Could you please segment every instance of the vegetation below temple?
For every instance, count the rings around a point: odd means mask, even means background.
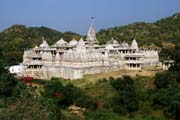
[[[180,13],[177,13],[170,17],[163,19],[160,20],[154,23],[144,23],[142,22],[130,24],[126,26],[124,26],[116,27],[105,30],[100,30],[97,34],[97,38],[100,44],[104,43],[112,37],[120,42],[124,41],[125,40],[129,43],[135,36],[140,46],[147,45],[154,43],[156,45],[160,47],[165,48],[165,52],[173,52],[170,50],[168,50],[174,48],[174,44],[179,44],[180,36]],[[17,64],[22,61],[22,56],[24,49],[35,47],[35,45],[39,45],[42,41],[41,39],[43,35],[50,45],[54,43],[62,37],[66,40],[66,41],[74,39],[72,38],[79,39],[80,35],[72,32],[68,32],[62,33],[52,29],[44,27],[27,27],[23,25],[15,25],[0,33],[0,55],[3,57],[0,59],[5,61],[7,65],[11,64]],[[164,52],[163,54],[163,58],[165,55],[166,59],[168,55],[167,56]]]
[[[0,62],[0,120],[15,119],[20,119],[18,118],[29,120],[33,119],[46,120],[80,120],[78,119],[87,120],[120,120],[118,119],[127,120],[162,120],[166,119],[175,120],[180,120],[180,93],[179,95],[180,87],[180,62],[176,57],[176,64],[167,71],[162,72],[158,73],[154,76],[142,76],[138,75],[133,77],[127,76],[118,77],[114,78],[111,77],[107,78],[99,78],[98,76],[94,76],[93,81],[88,77],[83,79],[71,81],[64,80],[59,78],[54,78],[49,81],[38,80],[34,80],[30,77],[23,77],[18,79],[13,75],[8,73],[8,71],[4,69],[4,64]],[[180,48],[179,46],[178,49],[175,49],[175,53],[179,56]],[[74,110],[71,110],[73,104],[76,106]]]
[[[162,120],[166,119],[179,120],[180,118],[180,97],[179,93],[180,89],[180,65],[178,62],[176,65],[172,66],[169,70],[164,72],[158,73],[154,76],[150,77],[146,77],[138,76],[132,78],[129,76],[124,76],[120,78],[115,79],[111,77],[107,79],[100,79],[93,83],[85,82],[89,79],[79,80],[85,85],[78,87],[76,86],[78,81],[66,81],[62,79],[56,78],[51,79],[51,81],[33,80],[33,81],[29,78],[16,79],[13,75],[8,73],[0,64],[0,71],[1,69],[0,78],[0,120],[13,119],[20,119],[18,118],[29,120],[33,119],[46,120],[80,120],[78,119],[87,120],[127,120],[125,119],[134,120]],[[69,109],[73,105],[78,106],[78,109],[73,111]]]

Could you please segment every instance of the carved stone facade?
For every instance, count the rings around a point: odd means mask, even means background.
[[[54,44],[50,46],[44,39],[41,45],[37,46],[34,48],[24,51],[23,59],[23,63],[24,67],[23,74],[25,76],[30,76],[37,79],[50,79],[53,77],[60,77],[66,79],[78,79],[83,78],[84,75],[90,74],[94,74],[104,72],[114,71],[122,69],[135,70],[141,70],[143,66],[155,66],[159,64],[159,60],[158,51],[154,49],[139,49],[138,45],[135,39],[133,40],[131,45],[125,42],[121,43],[121,44],[117,41],[113,39],[109,40],[106,45],[99,46],[96,38],[96,34],[93,26],[91,25],[88,31],[87,38],[85,42],[82,37],[79,41],[73,39],[68,43],[61,38],[61,39]]]

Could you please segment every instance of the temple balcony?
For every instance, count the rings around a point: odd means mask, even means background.
[[[42,65],[44,64],[40,61],[33,61],[29,62],[25,62],[22,64],[26,66],[33,65]]]
[[[132,64],[130,63],[135,64],[142,64],[144,62],[141,60],[126,60],[125,63],[128,64]]]
[[[141,64],[139,63],[127,63],[126,65],[126,69],[131,70],[141,70]]]
[[[32,57],[35,58],[41,58],[43,56],[40,54],[33,54]]]
[[[137,58],[139,58],[143,57],[142,53],[129,53],[123,56],[126,58],[131,57]]]

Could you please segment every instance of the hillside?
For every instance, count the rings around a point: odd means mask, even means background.
[[[130,24],[125,26],[121,26],[107,29],[108,30],[100,30],[97,34],[97,38],[100,44],[106,43],[107,40],[111,39],[111,36],[112,37],[120,42],[124,41],[125,40],[130,43],[135,36],[140,46],[146,45],[150,45],[152,43],[161,47],[168,44],[163,44],[165,43],[169,43],[169,42],[173,43],[172,46],[175,44],[180,42],[180,13],[176,13],[178,14],[175,14],[170,17],[162,19],[154,23],[147,23],[141,22]],[[46,39],[49,44],[52,44],[58,40],[62,37],[67,41],[73,39],[71,38],[79,39],[80,35],[76,33],[71,32],[67,32],[63,33],[46,27],[27,27],[24,25],[13,25],[13,26],[5,30],[0,33],[0,50],[1,60],[6,61],[6,65],[13,64],[17,64],[22,61],[22,57],[24,49],[31,48],[35,46],[36,45],[38,45],[43,41],[41,40],[42,36]]]
[[[100,43],[105,43],[106,41],[107,40],[112,38],[110,37],[113,37],[120,42],[122,42],[125,40],[128,42],[132,41],[132,40],[135,36],[140,46],[147,44],[147,45],[153,43],[159,46],[161,46],[161,43],[164,42],[169,42],[176,43],[180,42],[180,13],[176,13],[178,14],[175,14],[170,17],[162,19],[154,23],[149,23],[139,22],[131,24],[124,26],[122,26],[110,28],[106,30],[101,30],[97,33],[98,41],[99,39]]]

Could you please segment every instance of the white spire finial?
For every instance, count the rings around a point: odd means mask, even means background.
[[[42,41],[44,41],[44,37],[42,35]]]
[[[95,17],[92,16],[91,19],[91,26],[94,26],[94,23]]]
[[[83,41],[83,37],[81,37],[79,41]]]

